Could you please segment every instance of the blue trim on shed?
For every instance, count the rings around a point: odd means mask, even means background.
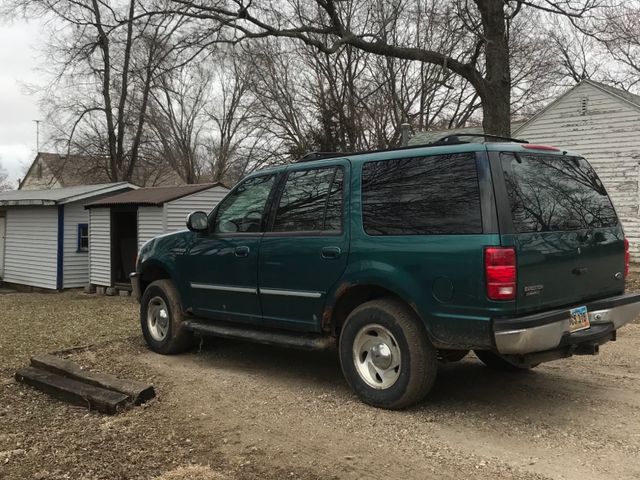
[[[58,205],[58,224],[57,247],[57,269],[56,288],[60,290],[63,288],[64,255],[64,205]]]

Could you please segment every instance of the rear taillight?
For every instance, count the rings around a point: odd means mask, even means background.
[[[513,300],[516,296],[516,255],[514,247],[486,247],[484,251],[485,271],[486,289],[487,297],[491,300]]]
[[[627,277],[629,272],[630,256],[629,248],[629,244],[628,239],[624,238],[625,259],[625,270],[624,274],[626,278]]]

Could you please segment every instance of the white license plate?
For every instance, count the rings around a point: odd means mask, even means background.
[[[570,315],[571,319],[570,324],[570,331],[574,332],[590,328],[590,324],[589,320],[586,306],[580,306],[582,307],[577,307],[570,310]]]

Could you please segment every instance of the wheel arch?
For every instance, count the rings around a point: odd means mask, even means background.
[[[411,308],[412,311],[422,320],[422,324],[426,325],[419,312],[416,304],[409,301],[407,294],[392,287],[375,282],[368,282],[355,284],[343,283],[336,289],[334,299],[325,309],[323,316],[323,329],[332,335],[339,336],[342,326],[351,312],[360,305],[366,302],[377,299],[387,297],[396,298]]]
[[[143,294],[146,289],[152,282],[157,280],[166,279],[174,281],[174,279],[171,274],[171,269],[166,265],[159,261],[151,260],[141,265],[140,270],[140,293]]]

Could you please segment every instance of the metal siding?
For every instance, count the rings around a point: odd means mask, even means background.
[[[138,250],[146,242],[152,238],[161,234],[164,233],[163,221],[164,217],[164,207],[138,207]]]
[[[7,210],[6,224],[4,281],[42,288],[56,289],[57,266],[58,208],[54,207],[27,207],[11,208]]]
[[[64,253],[63,288],[79,288],[85,286],[89,281],[89,252],[77,252],[77,246],[78,224],[89,224],[89,211],[84,209],[83,205],[79,203],[65,205],[64,222],[64,229],[65,233],[64,244]]]
[[[111,238],[110,225],[110,208],[96,208],[90,210],[89,233],[89,251],[90,273],[90,283],[102,286],[111,286],[111,247],[110,242]]]
[[[587,158],[597,171],[613,201],[630,243],[631,257],[633,262],[640,262],[640,138],[637,134],[640,130],[640,112],[629,104],[591,85],[584,83],[571,91],[537,118],[514,133],[517,137],[524,138],[533,143],[544,143],[566,148],[579,152]],[[587,97],[586,115],[579,114],[582,97]]]
[[[225,197],[229,190],[223,187],[217,186],[179,199],[165,204],[166,212],[166,232],[170,232],[180,230],[187,228],[185,224],[187,215],[192,211],[201,210],[208,213]]]
[[[4,272],[4,255],[5,233],[5,219],[4,212],[0,212],[0,280],[3,276]]]

